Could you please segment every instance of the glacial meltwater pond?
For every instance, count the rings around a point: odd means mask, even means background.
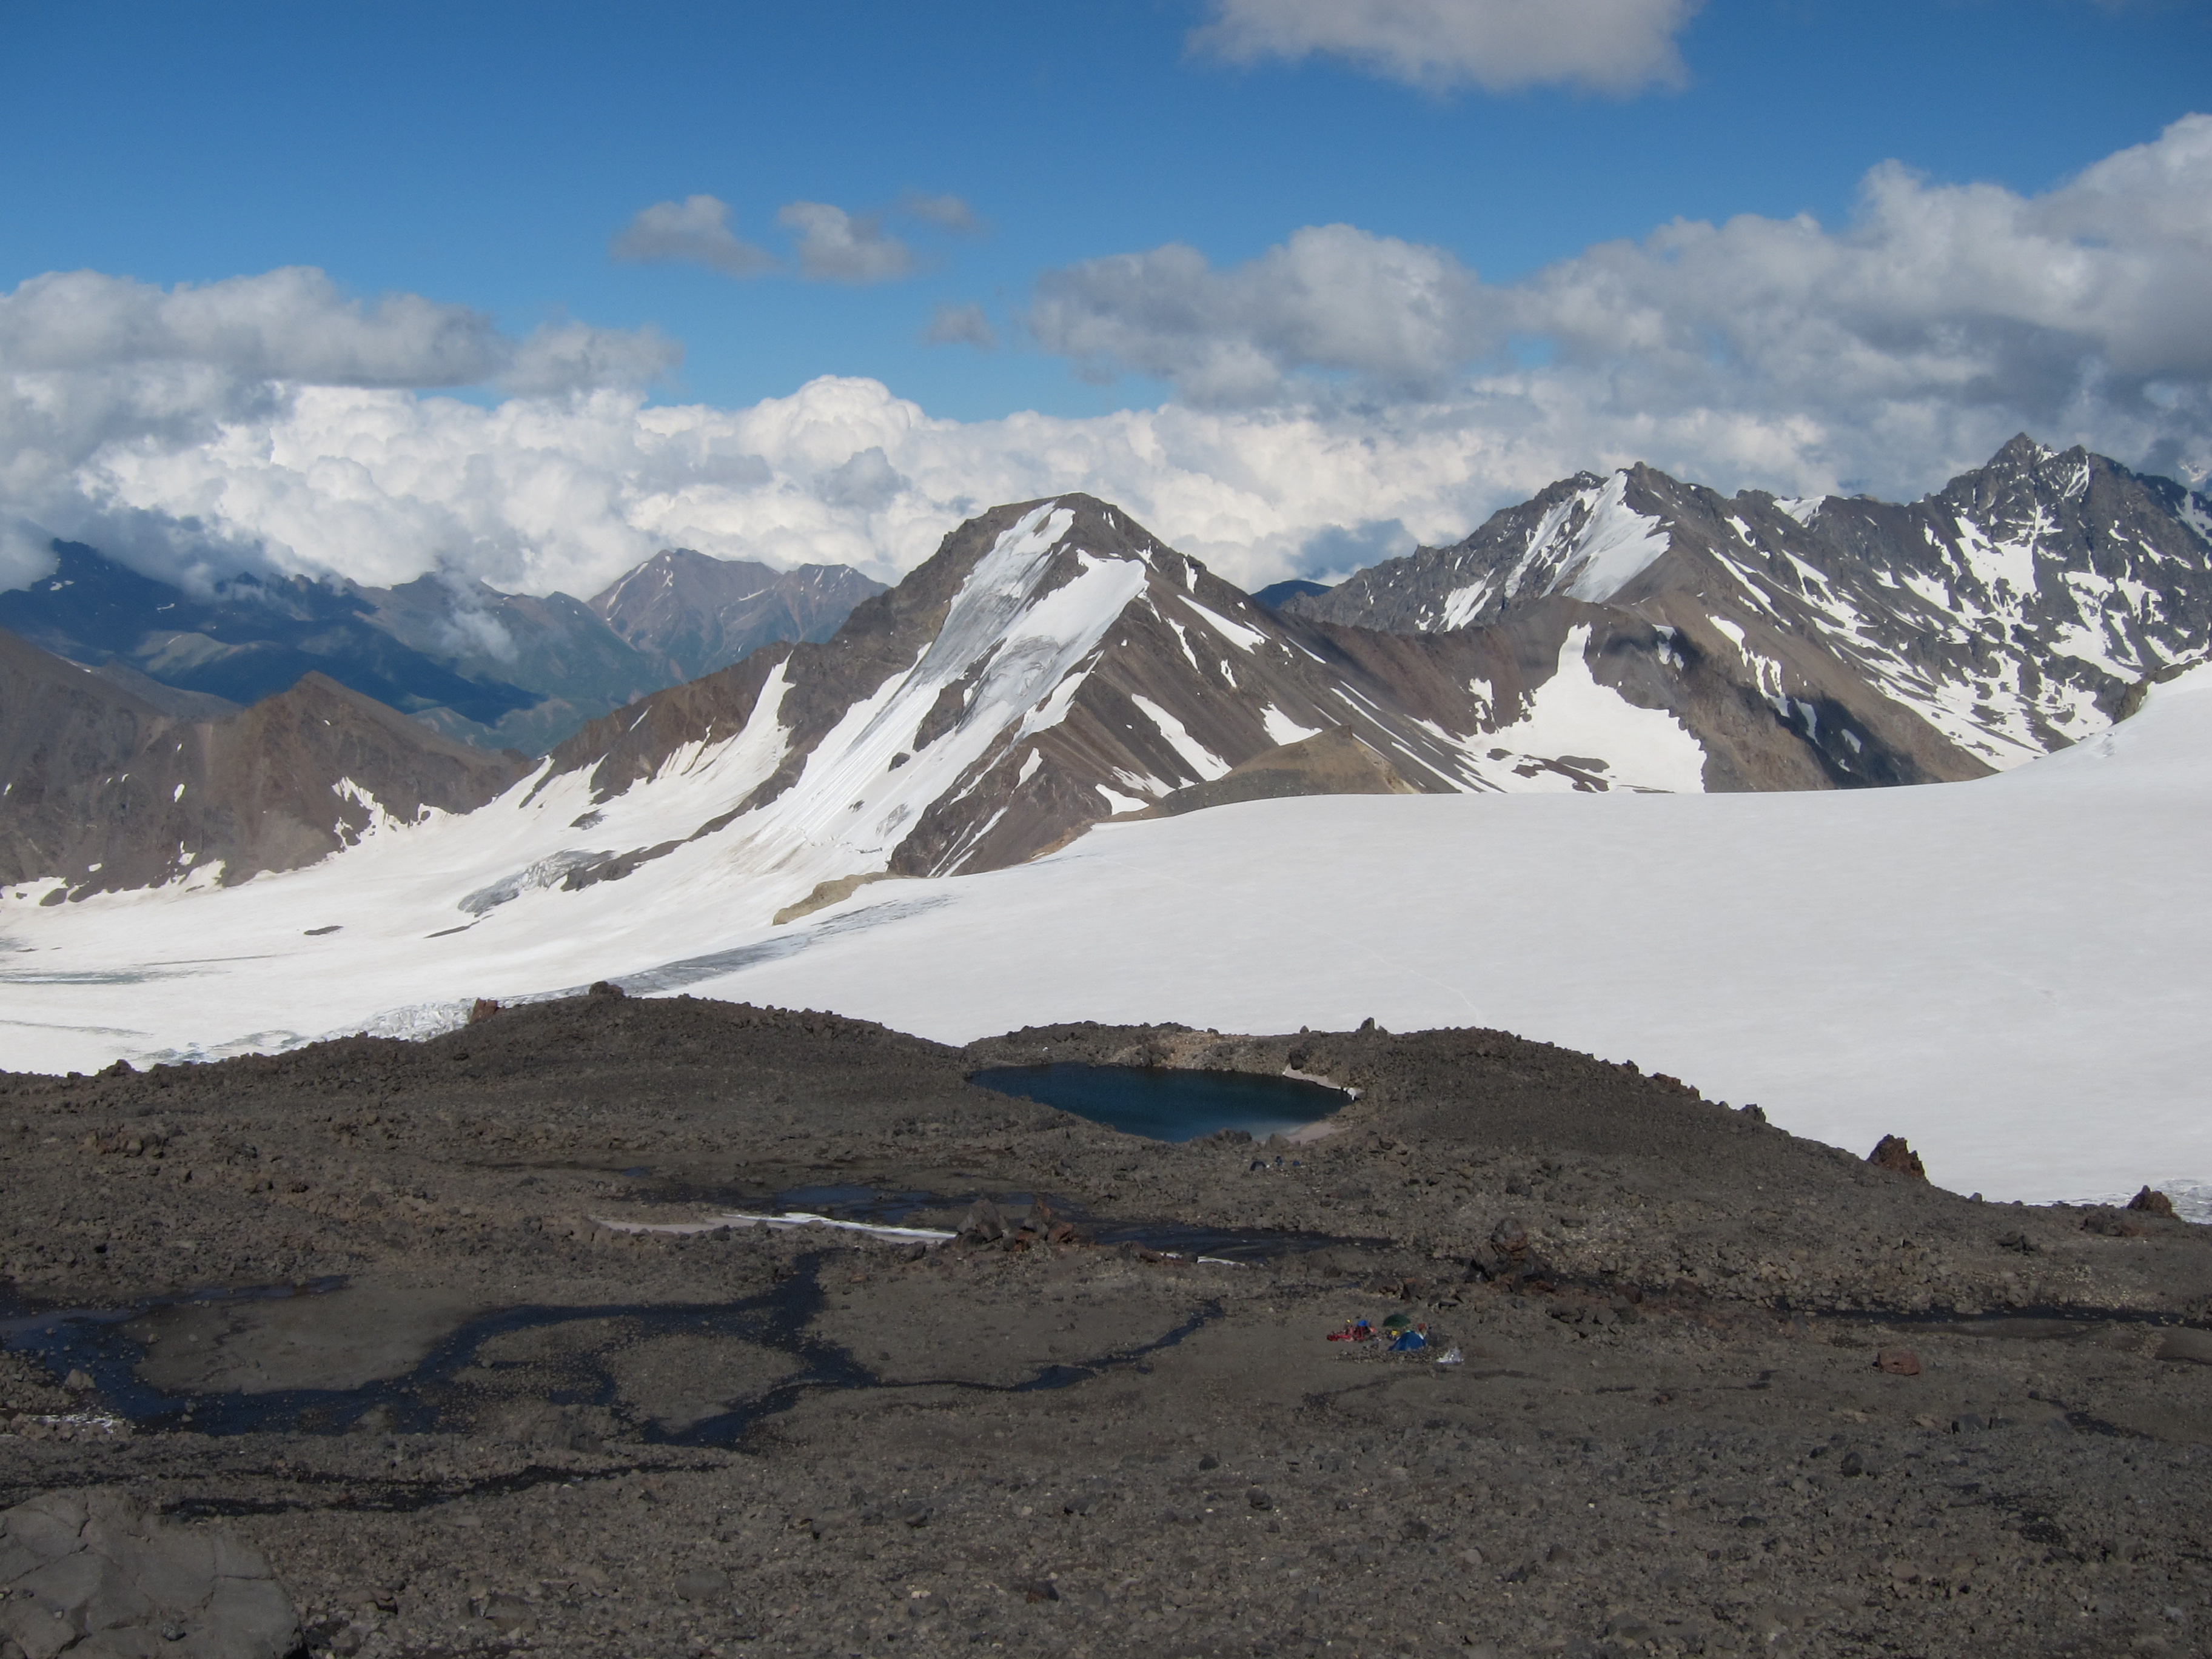
[[[1258,1139],[1293,1131],[1334,1114],[1352,1097],[1345,1091],[1297,1079],[1234,1072],[1056,1062],[981,1070],[969,1079],[981,1087],[1040,1102],[1127,1133],[1164,1141],[1187,1141],[1226,1129],[1243,1130]]]

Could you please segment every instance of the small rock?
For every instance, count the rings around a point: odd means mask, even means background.
[[[929,1506],[923,1504],[911,1507],[905,1510],[901,1517],[904,1524],[911,1528],[921,1528],[927,1525],[933,1513]]]
[[[80,1369],[72,1369],[64,1381],[64,1388],[71,1392],[88,1392],[92,1390],[95,1385],[93,1378]]]
[[[1031,1604],[1058,1601],[1060,1598],[1056,1584],[1050,1578],[1019,1581],[1012,1588],[1024,1595],[1026,1601]]]
[[[1924,1182],[1928,1178],[1922,1161],[1901,1136],[1884,1135],[1866,1161],[1875,1166]]]
[[[1916,1376],[1922,1374],[1923,1367],[1920,1358],[1913,1351],[1903,1348],[1881,1350],[1875,1362],[1876,1369],[1887,1374],[1901,1376]]]
[[[479,1024],[498,1014],[501,1010],[501,1005],[495,1000],[485,998],[477,998],[473,1001],[468,1018],[468,1024],[471,1025]]]
[[[2146,1185],[2129,1201],[2127,1210],[2172,1218],[2176,1217],[2176,1211],[2171,1198],[2162,1192],[2153,1190]]]
[[[1255,1486],[1249,1490],[1246,1496],[1249,1505],[1254,1510],[1264,1511],[1272,1510],[1273,1506],[1272,1497],[1265,1489]]]
[[[1198,1462],[1197,1467],[1202,1472],[1211,1471],[1220,1468],[1219,1459],[1213,1454],[1208,1453],[1202,1455]]]

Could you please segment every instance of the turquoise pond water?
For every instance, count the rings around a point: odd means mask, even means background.
[[[1334,1114],[1351,1099],[1344,1091],[1302,1080],[1253,1073],[1057,1062],[985,1069],[969,1079],[981,1087],[1040,1102],[1130,1134],[1165,1141],[1189,1141],[1225,1129],[1243,1130],[1257,1139],[1290,1132]]]

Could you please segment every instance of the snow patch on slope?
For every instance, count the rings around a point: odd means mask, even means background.
[[[1636,706],[1593,678],[1585,654],[1592,630],[1586,625],[1571,629],[1560,649],[1556,673],[1535,691],[1527,713],[1510,726],[1464,740],[1463,749],[1476,757],[1486,776],[1518,792],[1571,790],[1573,781],[1554,773],[1516,774],[1512,780],[1500,780],[1490,751],[1500,750],[1530,758],[1598,761],[1613,787],[1672,793],[1702,793],[1705,750],[1687,729],[1672,714]]]
[[[1668,549],[1669,537],[1659,518],[1638,514],[1625,504],[1627,474],[1616,471],[1600,489],[1586,525],[1577,538],[1569,580],[1554,590],[1593,603],[1608,602]]]
[[[1221,616],[1194,599],[1185,599],[1184,605],[1230,643],[1241,649],[1251,651],[1265,644],[1267,636],[1259,631]]]
[[[1152,722],[1172,749],[1203,781],[1211,781],[1226,774],[1231,767],[1204,746],[1175,715],[1142,695],[1133,695],[1130,701]]]

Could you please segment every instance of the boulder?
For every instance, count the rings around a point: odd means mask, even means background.
[[[1903,1137],[1885,1134],[1866,1160],[1874,1166],[1925,1182],[1928,1178],[1921,1158],[1913,1152]]]
[[[296,1645],[299,1625],[293,1604],[263,1556],[221,1528],[167,1526],[119,1493],[94,1492],[43,1494],[0,1514],[0,1646],[12,1642],[29,1659],[112,1659],[154,1653],[181,1659],[283,1659]]]
[[[2146,1185],[2129,1202],[2126,1207],[2130,1211],[2147,1213],[2166,1218],[2176,1218],[2176,1211],[2171,1198],[2162,1192],[2153,1190]]]

